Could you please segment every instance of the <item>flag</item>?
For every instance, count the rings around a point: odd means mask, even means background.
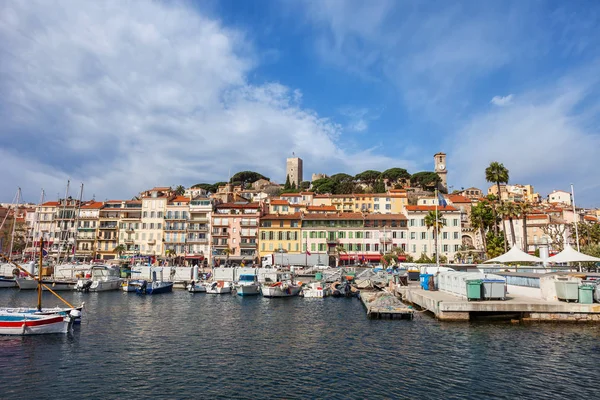
[[[309,250],[307,248],[306,253],[309,257],[311,254]]]
[[[447,205],[447,203],[442,193],[438,192],[438,201],[440,206],[442,207],[446,207]]]
[[[44,249],[42,249],[42,254],[43,256],[47,256],[48,254],[48,252]]]

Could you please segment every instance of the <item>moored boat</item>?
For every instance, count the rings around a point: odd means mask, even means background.
[[[63,333],[67,333],[72,325],[72,319],[70,315],[53,314],[45,315],[26,313],[12,313],[0,312],[0,334],[5,335],[31,335],[40,334]]]
[[[121,287],[123,292],[136,292],[136,289],[142,285],[143,280],[129,280],[123,282]]]
[[[136,287],[136,293],[141,294],[148,294],[148,295],[165,293],[172,292],[173,286],[173,282],[157,281],[151,281],[149,282],[144,280],[140,285]]]
[[[50,279],[48,280],[42,280],[42,290],[47,290],[46,286],[47,287],[54,291],[70,291],[74,290],[77,283],[77,281],[65,281]],[[25,278],[16,278],[16,282],[20,290],[37,290],[38,280],[31,278],[27,277]]]
[[[323,282],[311,282],[303,288],[301,295],[306,298],[322,298],[330,296],[332,293],[331,288]]]
[[[17,284],[15,278],[0,277],[0,288],[13,288],[17,287]]]
[[[235,286],[236,293],[241,296],[247,296],[256,295],[260,294],[260,286],[257,280],[256,275],[250,274],[241,274],[237,283]]]
[[[192,281],[191,283],[187,285],[187,290],[191,293],[206,293],[206,284],[202,282],[196,282]]]
[[[298,296],[302,289],[301,284],[295,284],[290,281],[286,282],[266,283],[261,285],[261,290],[263,297],[273,298],[278,297],[289,297]]]
[[[69,315],[73,320],[73,324],[80,324],[83,314],[84,302],[80,307],[69,308],[54,307],[52,308],[42,308],[41,311],[35,308],[24,307],[12,308],[0,308],[0,314],[4,313],[12,315],[21,314],[49,315],[58,314],[64,316],[62,317]]]
[[[118,269],[106,266],[93,266],[91,269],[91,275],[87,278],[79,279],[75,287],[76,291],[91,292],[95,292],[115,290],[119,289],[121,286],[122,280]]]
[[[220,281],[216,281],[206,285],[206,293],[209,294],[228,294],[232,292],[232,286],[231,282]]]

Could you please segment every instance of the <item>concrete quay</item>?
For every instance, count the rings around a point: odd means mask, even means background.
[[[434,314],[437,319],[445,321],[467,321],[481,317],[490,317],[503,318],[528,322],[540,321],[559,322],[600,322],[600,304],[587,304],[569,303],[557,301],[546,301],[529,297],[516,295],[509,293],[505,301],[468,301],[464,298],[440,291],[427,291],[412,283],[408,286],[395,286],[394,291],[405,303],[412,304],[429,311]]]

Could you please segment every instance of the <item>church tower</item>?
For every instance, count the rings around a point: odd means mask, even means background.
[[[434,164],[435,168],[434,170],[441,179],[440,188],[441,189],[443,188],[447,193],[448,189],[447,180],[447,175],[446,154],[441,152],[434,155]]]

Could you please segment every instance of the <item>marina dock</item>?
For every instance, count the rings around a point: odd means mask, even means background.
[[[372,292],[368,292],[362,291],[360,294],[360,299],[363,305],[365,306],[368,318],[375,319],[412,319],[414,315],[414,309],[404,304],[396,298],[393,294],[386,291]]]
[[[547,301],[509,293],[506,300],[480,301],[469,301],[465,298],[440,291],[432,291],[424,290],[416,283],[411,283],[407,286],[395,286],[395,293],[400,296],[403,302],[413,304],[434,314],[437,319],[447,321],[467,321],[481,317],[503,317],[528,322],[538,321],[571,322],[600,322],[600,303],[590,304],[569,303],[558,301]]]

